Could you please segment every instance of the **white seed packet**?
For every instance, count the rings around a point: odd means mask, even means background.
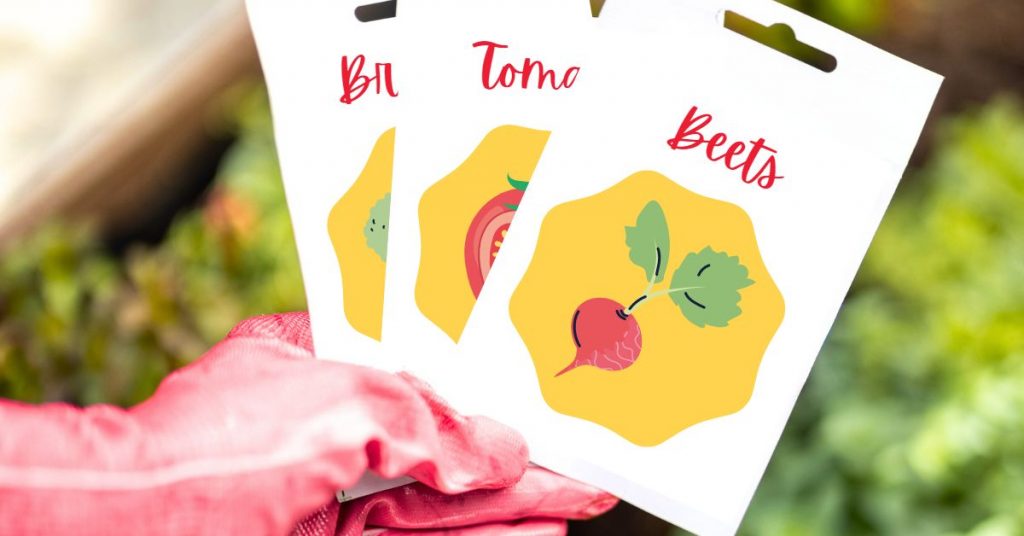
[[[909,159],[941,81],[939,77],[777,3],[758,0],[710,0],[683,13],[650,17],[642,26],[601,18],[605,32],[588,61],[580,115],[552,132],[528,193],[466,328],[448,373],[430,378],[437,388],[465,411],[485,413],[516,428],[527,437],[534,462],[599,487],[673,523],[702,534],[732,534],[737,529],[813,363]],[[788,24],[802,41],[835,56],[836,70],[826,73],[722,27],[727,8],[763,25]]]
[[[247,6],[270,96],[276,141],[305,284],[317,357],[395,370],[399,363],[380,352],[385,269],[388,249],[389,209],[397,107],[402,84],[397,55],[403,45],[398,17],[361,22],[355,12],[366,1],[346,0],[304,0],[300,3],[277,0],[247,0]]]
[[[584,65],[593,21],[588,3],[578,0],[435,0],[403,2],[400,15],[407,21],[403,42],[416,44],[403,51],[404,72],[391,213],[390,258],[386,277],[384,345],[388,353],[404,356],[406,368],[431,381],[433,365],[444,365],[443,356],[453,351],[501,245],[547,143],[550,131],[559,127],[565,111],[572,105],[585,76]]]

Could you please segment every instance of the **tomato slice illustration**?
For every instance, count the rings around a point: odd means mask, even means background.
[[[496,258],[523,196],[527,183],[507,177],[513,189],[502,193],[489,200],[476,214],[468,229],[465,245],[465,262],[469,284],[475,297],[478,297],[489,272]]]

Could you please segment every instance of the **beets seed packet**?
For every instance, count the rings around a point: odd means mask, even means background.
[[[446,374],[435,374],[435,386],[467,412],[481,412],[508,423],[526,435],[534,462],[607,490],[664,519],[700,534],[735,533],[800,391],[910,157],[942,78],[779,4],[760,0],[692,2],[689,8],[613,16],[612,10],[635,8],[611,3],[598,21],[603,32],[580,75],[579,104],[546,141],[544,155],[532,173],[530,190],[501,246],[502,261],[493,265]],[[737,15],[763,27],[786,23],[800,41],[790,47],[796,58],[725,28],[722,21]],[[806,64],[804,46],[833,59],[816,65]]]

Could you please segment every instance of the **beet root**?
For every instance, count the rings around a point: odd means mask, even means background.
[[[622,370],[632,365],[640,355],[642,340],[639,324],[634,316],[626,314],[623,305],[613,300],[605,298],[594,298],[586,301],[577,308],[573,316],[571,328],[573,338],[577,351],[573,362],[556,374],[556,377],[580,366],[589,365],[605,370],[614,371]]]

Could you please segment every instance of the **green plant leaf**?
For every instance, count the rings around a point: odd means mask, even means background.
[[[730,256],[724,252],[717,252],[706,246],[700,253],[689,253],[675,272],[672,279],[670,296],[688,320],[700,328],[706,325],[725,327],[734,318],[741,314],[739,303],[741,297],[738,291],[754,283],[748,276],[748,270],[736,256]]]
[[[629,258],[632,262],[645,270],[647,279],[655,283],[660,282],[664,279],[666,265],[669,258],[669,234],[665,216],[662,208],[657,201],[650,201],[641,211],[637,218],[636,225],[632,227],[626,226],[626,243],[630,250]]]

